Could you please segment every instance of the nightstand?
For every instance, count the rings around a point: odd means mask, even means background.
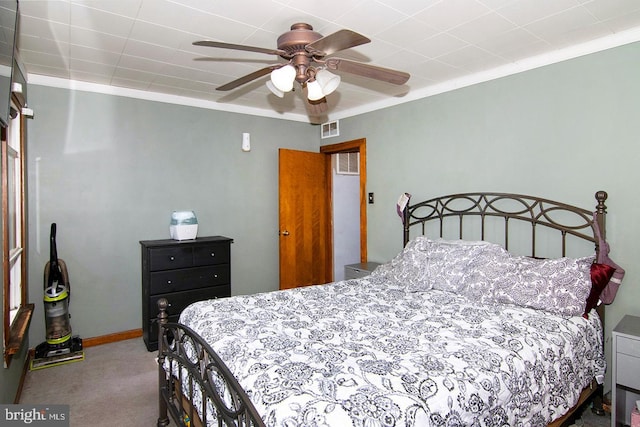
[[[355,264],[345,265],[345,279],[354,279],[366,276],[370,274],[376,267],[380,265],[380,263],[374,262],[368,262],[364,263],[359,263]]]
[[[640,399],[640,317],[625,315],[612,332],[613,347],[612,352],[612,410],[611,423],[612,427],[617,427],[621,425],[630,425],[630,415],[635,405],[635,401]]]

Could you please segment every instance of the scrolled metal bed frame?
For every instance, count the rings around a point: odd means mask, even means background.
[[[595,193],[596,205],[594,211],[542,198],[517,194],[485,192],[456,194],[433,198],[413,205],[408,204],[402,212],[403,226],[403,245],[407,244],[411,238],[410,234],[411,228],[418,228],[422,235],[426,235],[426,224],[430,221],[437,221],[439,225],[439,237],[443,237],[445,229],[444,224],[447,219],[457,219],[458,237],[464,239],[464,225],[463,218],[474,216],[479,218],[480,226],[480,240],[485,240],[486,219],[492,217],[502,218],[504,222],[504,240],[501,244],[509,251],[509,238],[510,224],[517,221],[529,223],[531,227],[531,256],[536,257],[536,239],[538,226],[558,231],[561,236],[561,248],[562,256],[566,256],[568,234],[593,243],[597,254],[599,246],[594,224],[595,220],[604,240],[606,235],[606,202],[608,195],[604,190]],[[592,412],[604,416],[603,401],[603,387],[594,380],[584,389],[576,405],[562,417],[548,425],[558,427],[570,418],[589,401],[593,402]],[[601,303],[596,309],[604,327],[605,316],[604,308]],[[560,221],[553,217],[563,213],[576,222]],[[508,210],[499,205],[504,202],[511,203]]]
[[[178,426],[189,427],[208,426],[209,407],[215,408],[218,426],[263,427],[264,423],[246,393],[224,363],[210,346],[194,331],[185,325],[169,322],[167,313],[168,301],[162,297],[158,302],[159,313],[158,320],[160,326],[159,339],[159,417],[157,423],[159,427],[169,425],[168,413]],[[199,394],[201,404],[200,411],[194,406],[191,397]]]
[[[177,426],[194,427],[207,426],[211,421],[210,413],[215,410],[217,426],[265,426],[248,395],[213,349],[195,332],[184,325],[168,322],[167,299],[160,299],[158,303],[159,341],[158,359],[159,369],[159,411],[158,426],[169,426],[169,414]],[[503,193],[467,193],[444,196],[406,206],[403,212],[403,239],[405,246],[410,238],[410,231],[417,228],[420,233],[425,234],[427,221],[439,221],[440,237],[443,237],[445,219],[458,218],[459,238],[463,238],[463,218],[474,216],[480,218],[481,240],[485,238],[485,220],[490,217],[504,218],[504,248],[509,249],[510,224],[516,221],[531,223],[531,256],[536,256],[536,231],[539,226],[558,231],[562,237],[562,255],[565,256],[567,235],[571,235],[594,244],[597,252],[598,244],[594,226],[596,220],[604,239],[607,193],[599,190],[595,195],[596,200],[595,215],[593,211],[545,199],[523,195]],[[562,417],[552,422],[550,426],[558,427],[570,419],[589,401],[594,401],[594,412],[602,414],[602,388],[594,379],[583,391],[577,404]],[[572,215],[576,223],[567,223],[553,218],[559,213]],[[600,305],[598,312],[604,324],[604,311]],[[196,400],[200,402],[199,407],[194,404]],[[509,205],[507,209],[504,205],[506,201]]]
[[[525,195],[502,193],[462,193],[435,198],[408,206],[403,212],[404,234],[404,246],[410,241],[410,227],[421,226],[424,235],[427,221],[438,220],[440,224],[440,237],[442,237],[445,218],[455,217],[459,218],[459,238],[463,239],[463,218],[471,216],[478,216],[481,220],[481,241],[485,236],[485,218],[490,217],[499,217],[504,219],[505,235],[504,247],[509,251],[509,224],[513,221],[523,221],[531,224],[532,236],[531,256],[536,256],[536,230],[538,225],[557,230],[562,234],[562,255],[566,255],[566,238],[568,234],[593,242],[598,250],[593,225],[593,211],[550,200]],[[599,190],[595,195],[597,203],[595,210],[599,227],[603,234],[605,229],[605,218],[607,193]],[[553,219],[553,215],[559,212],[566,212],[580,221],[574,224],[563,223]],[[504,201],[513,202],[515,208],[508,210],[500,207],[499,203]]]

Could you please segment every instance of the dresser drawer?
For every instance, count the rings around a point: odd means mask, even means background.
[[[149,259],[150,271],[166,270],[179,268],[190,267],[193,265],[193,252],[191,247],[181,247],[160,248],[154,248],[149,251]]]
[[[227,263],[222,265],[203,267],[196,267],[183,269],[163,271],[158,271],[150,273],[150,295],[172,292],[183,291],[230,283],[230,271]]]
[[[617,339],[617,352],[636,357],[640,359],[640,339],[635,339],[619,336]]]
[[[640,358],[621,353],[616,354],[616,378],[617,384],[626,386],[635,389],[640,390]]]
[[[640,339],[634,339],[622,336],[616,337],[616,383],[636,389],[640,389]]]
[[[225,243],[217,244],[203,246],[198,246],[193,248],[193,265],[196,266],[223,264],[229,263],[230,257],[230,252],[229,245]]]
[[[154,295],[149,298],[150,312],[154,314],[149,318],[153,321],[157,316],[158,311],[157,302],[160,298],[166,298],[170,304],[166,311],[170,315],[179,315],[186,306],[196,301],[211,299],[221,297],[226,297],[230,296],[230,285],[213,286],[214,287],[163,294]]]
[[[186,247],[154,248],[150,250],[150,271],[158,271],[176,269],[188,267],[212,265],[229,263],[230,257],[230,252],[228,243],[222,243],[218,244],[214,244]]]
[[[193,291],[177,292],[169,294],[154,296],[150,298],[150,307],[149,312],[152,313],[148,321],[149,323],[146,327],[147,335],[145,335],[147,348],[150,352],[158,349],[158,324],[156,320],[158,311],[157,304],[158,299],[163,297],[167,298],[169,305],[167,309],[168,316],[168,322],[178,322],[180,314],[185,307],[196,301],[230,296],[230,285],[224,285],[211,288],[201,289]]]

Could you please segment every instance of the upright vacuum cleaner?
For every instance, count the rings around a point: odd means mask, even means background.
[[[50,260],[46,263],[44,271],[44,300],[46,335],[46,341],[36,347],[34,357],[31,362],[30,369],[35,370],[71,362],[84,360],[84,353],[81,339],[77,336],[72,336],[72,331],[70,323],[69,303],[70,299],[70,287],[67,269],[65,262],[57,257],[56,238],[56,224],[52,222],[50,237]]]

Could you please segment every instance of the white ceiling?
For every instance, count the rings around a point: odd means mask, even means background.
[[[266,76],[229,92],[215,91],[216,87],[276,62],[277,56],[241,51],[193,46],[191,42],[204,39],[276,49],[276,38],[297,22],[307,22],[325,36],[345,27],[369,37],[373,42],[332,55],[408,72],[412,75],[406,85],[398,86],[341,73],[342,81],[337,91],[328,96],[328,116],[311,119],[315,123],[346,117],[616,46],[640,40],[640,0],[82,0],[20,0],[19,51],[31,83],[91,90],[294,120],[309,121],[300,90],[277,99],[265,86]]]

